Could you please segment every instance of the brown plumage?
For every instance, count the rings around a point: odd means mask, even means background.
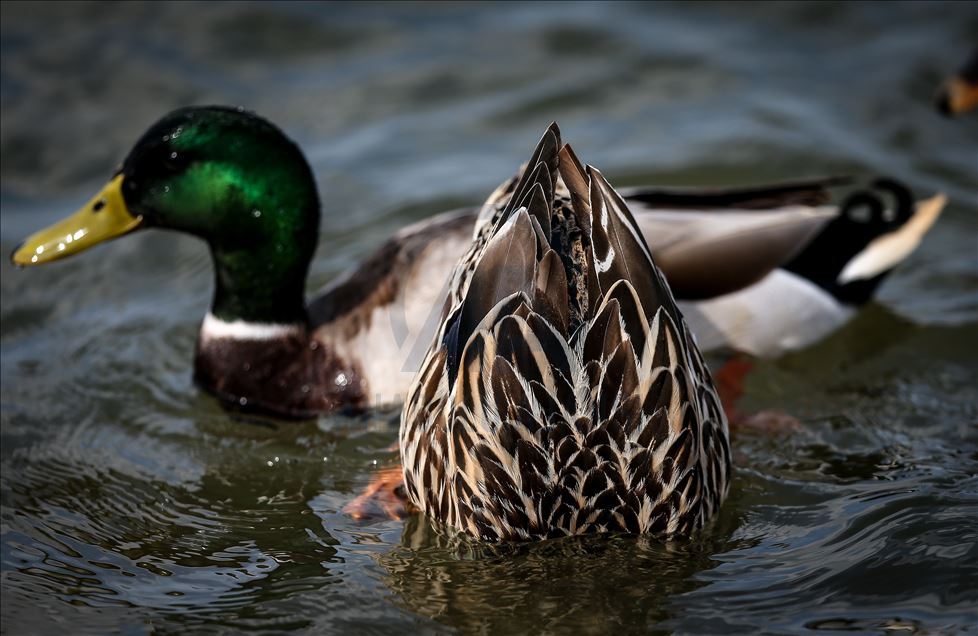
[[[731,467],[726,420],[704,362],[627,206],[596,169],[582,166],[553,124],[545,134],[519,178],[496,191],[484,207],[478,235],[454,273],[441,324],[403,408],[400,441],[407,497],[424,512],[483,541],[529,540],[591,532],[690,533],[715,514],[727,491]]]

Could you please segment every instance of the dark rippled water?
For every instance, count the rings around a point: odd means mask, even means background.
[[[361,524],[340,512],[378,468],[395,462],[396,411],[292,425],[229,416],[191,384],[191,348],[212,287],[206,250],[189,237],[157,232],[130,237],[37,271],[2,267],[2,619],[5,633],[149,633],[296,629],[316,633],[471,632],[565,632],[794,633],[846,631],[944,633],[976,631],[978,595],[978,117],[947,122],[934,114],[930,100],[942,76],[962,62],[978,33],[978,11],[969,4],[545,5],[80,4],[3,6],[1,75],[2,251],[86,201],[149,123],[171,108],[191,103],[239,103],[277,121],[306,150],[324,193],[324,223],[309,289],[314,290],[403,224],[456,204],[477,202],[514,169],[550,119],[558,119],[568,140],[617,184],[736,184],[826,172],[886,173],[909,182],[921,195],[943,190],[952,202],[919,251],[890,278],[876,302],[845,329],[818,346],[760,366],[748,381],[746,408],[786,410],[803,422],[794,433],[743,432],[734,439],[736,479],[718,523],[692,540],[666,543],[628,537],[569,540],[495,550],[449,540],[421,519]]]

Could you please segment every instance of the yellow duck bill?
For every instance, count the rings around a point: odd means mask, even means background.
[[[60,259],[85,250],[97,244],[128,233],[142,226],[142,216],[134,216],[127,208],[122,193],[123,174],[118,174],[94,197],[73,215],[51,226],[32,235],[12,253],[11,259],[14,264],[20,266],[36,265]]]

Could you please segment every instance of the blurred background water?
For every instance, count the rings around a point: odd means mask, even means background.
[[[275,121],[304,148],[319,180],[324,219],[308,290],[312,292],[406,223],[452,206],[478,202],[522,161],[545,126],[555,118],[580,154],[618,184],[731,185],[826,173],[887,174],[906,181],[921,197],[942,190],[952,202],[922,246],[884,285],[877,301],[826,342],[759,367],[747,384],[747,407],[790,411],[805,427],[791,435],[743,431],[734,441],[736,476],[729,501],[715,526],[690,541],[664,543],[637,538],[590,538],[493,550],[452,543],[421,518],[360,524],[340,511],[380,467],[395,463],[397,409],[289,425],[231,416],[191,384],[191,349],[213,285],[206,248],[187,236],[148,231],[43,269],[16,271],[3,258],[0,388],[3,631],[10,633],[150,633],[301,629],[316,633],[472,632],[499,633],[911,631],[921,633],[974,631],[978,616],[978,116],[951,121],[936,116],[931,100],[938,85],[978,42],[978,5],[969,3],[615,4],[395,4],[79,3],[2,5],[0,245],[5,255],[29,233],[65,215],[91,197],[147,126],[173,107],[212,103],[242,105]]]

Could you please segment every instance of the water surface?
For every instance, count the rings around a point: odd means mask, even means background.
[[[172,107],[208,103],[240,104],[273,119],[306,150],[323,196],[324,219],[308,290],[317,289],[404,224],[452,206],[477,202],[514,170],[550,121],[616,184],[738,184],[826,173],[887,174],[905,181],[923,196],[942,190],[952,203],[921,247],[885,284],[877,300],[841,332],[805,351],[760,364],[748,382],[745,409],[783,409],[803,422],[797,433],[742,432],[734,440],[736,474],[730,497],[715,525],[688,542],[602,537],[491,549],[453,539],[420,518],[361,524],[340,512],[378,468],[395,463],[396,409],[292,425],[229,414],[190,383],[193,342],[211,293],[210,263],[205,248],[187,236],[147,231],[42,269],[19,271],[0,263],[2,615],[8,633],[150,633],[296,629],[312,633],[538,633],[906,631],[930,633],[974,630],[978,617],[978,236],[978,117],[947,121],[935,115],[930,100],[941,77],[962,62],[978,31],[974,4],[596,5],[30,4],[4,4],[0,46],[1,250],[88,200],[146,126]]]

